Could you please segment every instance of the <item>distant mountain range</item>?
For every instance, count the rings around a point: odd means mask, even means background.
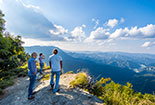
[[[61,55],[63,59],[63,66],[64,72],[71,71],[77,72],[82,70],[87,72],[94,77],[94,78],[99,79],[102,77],[109,77],[116,82],[123,84],[126,84],[126,82],[129,82],[133,84],[133,89],[134,89],[143,93],[152,93],[155,89],[155,55],[151,54],[142,54],[115,52],[76,52],[64,51],[58,48],[59,52],[59,55]],[[41,51],[45,56],[45,61],[47,65],[48,63],[48,57],[52,54],[52,50],[57,47],[51,46],[34,46],[30,47],[25,47],[26,52],[31,53],[35,51],[39,54]]]
[[[86,59],[96,62],[96,63],[105,64],[118,67],[123,68],[127,68],[135,71],[136,72],[141,72],[145,70],[146,71],[151,72],[155,72],[155,68],[153,68],[155,65],[155,55],[151,54],[147,54],[133,53],[116,52],[79,52],[77,53],[73,52],[69,52],[69,55],[74,56],[72,57]]]

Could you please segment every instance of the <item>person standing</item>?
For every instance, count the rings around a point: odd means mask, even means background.
[[[49,63],[51,70],[51,81],[50,79],[51,91],[52,89],[54,93],[58,92],[59,90],[59,79],[61,74],[63,73],[62,68],[62,57],[58,55],[58,50],[56,49],[53,50],[53,56],[52,54],[49,58]],[[56,73],[56,80],[54,85],[54,76]]]
[[[36,63],[35,60],[37,57],[37,53],[33,52],[31,55],[31,57],[28,61],[28,70],[29,68],[28,73],[28,77],[30,78],[30,82],[28,90],[28,99],[30,100],[36,97],[32,96],[36,93],[35,92],[33,93],[34,88],[35,84],[36,77],[37,71]]]
[[[44,65],[43,59],[45,59],[44,55],[41,53],[39,55],[40,69],[40,74],[42,74],[42,72]]]

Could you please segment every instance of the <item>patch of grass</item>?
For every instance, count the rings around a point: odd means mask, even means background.
[[[64,74],[74,74],[74,72],[73,71],[69,71]]]
[[[44,75],[42,81],[45,81],[50,79],[51,77],[51,73],[47,73],[49,74]],[[56,75],[54,75],[54,78],[56,78]]]
[[[12,76],[7,79],[1,79],[0,84],[0,89],[3,89],[14,84],[14,76]]]
[[[74,88],[77,87],[83,88],[87,86],[88,85],[88,81],[87,74],[85,72],[81,72],[79,73],[78,73],[75,79],[76,80],[71,81],[69,84],[70,86]]]
[[[51,73],[50,73],[48,74],[47,74],[43,77],[42,81],[49,80],[51,77]]]
[[[3,70],[4,71],[0,73],[0,94],[4,93],[2,92],[4,88],[5,88],[14,84],[14,78],[19,77],[23,77],[27,75],[27,73],[28,69],[27,64],[25,64],[16,68],[10,69],[5,71]]]
[[[18,77],[23,77],[27,76],[27,70],[23,70],[23,72],[20,72],[18,75]]]
[[[50,66],[44,66],[44,68],[45,70],[50,69]]]

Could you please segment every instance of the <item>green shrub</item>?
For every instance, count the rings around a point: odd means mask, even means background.
[[[78,73],[75,79],[75,80],[72,81],[68,84],[74,88],[77,87],[83,88],[87,86],[88,85],[88,81],[87,74],[83,72],[79,72],[81,73]]]
[[[2,93],[2,89],[3,89],[9,86],[14,84],[14,78],[17,77],[26,76],[27,75],[28,67],[27,69],[27,64],[25,64],[25,65],[17,67],[18,68],[11,69],[4,71],[3,70],[0,74],[0,88],[1,90],[0,95]]]
[[[23,72],[19,72],[18,75],[18,77],[23,77],[27,76],[27,70],[23,70]]]
[[[50,69],[50,66],[44,66],[44,68],[45,70]]]
[[[0,88],[3,89],[7,87],[8,86],[13,85],[14,81],[14,76],[12,76],[7,79],[2,79],[0,82]]]
[[[3,19],[4,13],[3,15],[1,10],[0,12],[0,93],[2,93],[2,89],[3,89],[8,86],[12,85],[14,80],[14,77],[21,76],[25,76],[26,74],[26,69],[27,65],[23,64],[30,58],[30,56],[29,54],[25,52],[23,45],[22,47],[23,41],[21,40],[21,36],[18,35],[14,36],[5,30],[5,20]],[[24,67],[20,67],[23,65],[24,65]]]
[[[44,75],[42,81],[49,80],[51,77],[51,73]]]
[[[103,86],[104,85],[109,81],[112,79],[108,78],[104,78],[106,79],[102,78],[98,81],[95,81],[97,82],[93,84],[91,88],[93,89],[91,90],[93,91],[89,92],[97,96],[101,96],[105,90]],[[88,89],[88,91],[89,91],[89,90]]]
[[[64,74],[74,74],[74,72],[73,71],[69,71]]]

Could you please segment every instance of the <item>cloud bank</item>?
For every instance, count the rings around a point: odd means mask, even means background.
[[[146,48],[151,47],[155,46],[155,42],[153,42],[147,41],[149,42],[145,42],[142,46],[143,47],[148,47]]]
[[[25,4],[20,0],[15,0],[17,1],[11,0],[2,0],[0,5],[2,10],[5,14],[5,17],[7,20],[6,26],[7,24],[9,31],[13,32],[17,34],[19,34],[26,38],[31,38],[45,40],[56,40],[60,41],[65,39],[61,36],[58,36],[62,34],[63,34],[67,32],[62,26],[58,26],[54,24],[46,18],[42,12],[41,11],[40,7],[32,5],[28,4],[30,5]],[[56,33],[57,35],[57,36],[55,35]]]
[[[155,40],[155,25],[153,24],[146,24],[145,26],[137,27],[139,26],[125,27],[121,27],[121,23],[122,24],[126,21],[124,18],[116,19],[117,18],[110,19],[105,22],[102,21],[104,20],[100,20],[93,17],[91,21],[95,23],[94,27],[87,32],[87,27],[89,27],[90,28],[88,24],[78,25],[71,30],[68,29],[64,27],[60,24],[61,25],[54,23],[46,17],[39,6],[28,4],[26,4],[20,0],[4,0],[6,1],[2,0],[0,2],[0,7],[5,14],[6,15],[5,17],[7,21],[7,28],[8,28],[10,32],[21,35],[25,40],[25,41],[35,45],[35,43],[42,44],[46,43],[46,45],[50,45],[51,43],[56,41],[61,42],[75,43],[92,44],[90,43],[96,44],[100,46],[104,46],[104,44],[109,43],[109,45],[115,40],[126,40],[130,39],[143,40],[148,40],[147,42],[146,42],[142,45],[139,46],[142,48],[147,47],[151,47],[155,45],[155,42],[149,40]]]

